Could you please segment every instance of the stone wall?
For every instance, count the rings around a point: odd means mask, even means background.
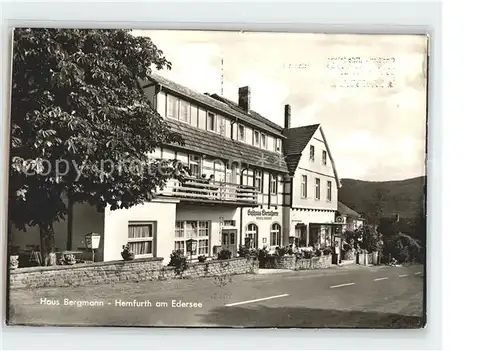
[[[182,275],[185,278],[196,278],[213,276],[230,275],[253,273],[258,273],[258,262],[256,259],[234,258],[233,259],[223,260],[213,260],[200,263],[191,263]],[[165,267],[164,272],[164,278],[162,279],[174,278],[175,274],[172,267]]]
[[[111,261],[88,264],[66,265],[46,267],[38,267],[20,268],[10,271],[10,289],[29,288],[58,287],[88,285],[105,284],[130,281],[135,282],[153,280],[165,280],[177,278],[173,267],[164,266],[163,258],[147,258],[128,261]],[[195,278],[213,276],[252,273],[258,273],[258,263],[254,260],[248,260],[244,258],[236,258],[227,260],[216,260],[190,264],[181,277],[186,278]]]
[[[332,255],[323,255],[318,257],[314,257],[310,259],[297,259],[295,255],[290,256],[276,257],[272,257],[268,259],[264,265],[265,268],[281,269],[298,270],[317,269],[328,268],[332,266]]]

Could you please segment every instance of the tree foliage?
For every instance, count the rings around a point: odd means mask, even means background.
[[[102,211],[107,205],[112,209],[127,208],[151,199],[156,189],[165,185],[169,178],[183,176],[183,167],[174,161],[166,162],[152,159],[147,155],[159,147],[173,143],[182,143],[180,136],[172,132],[151,105],[140,86],[140,82],[146,79],[152,66],[169,69],[171,65],[149,38],[135,36],[123,30],[71,29],[16,29],[14,36],[11,118],[11,161],[9,185],[9,218],[16,227],[24,229],[28,226],[39,226],[43,234],[41,239],[48,238],[49,246],[53,223],[67,215],[65,196],[70,196],[73,202],[87,202]]]

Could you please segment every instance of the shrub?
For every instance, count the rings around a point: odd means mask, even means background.
[[[322,254],[322,250],[318,248],[318,249],[315,250],[315,255],[316,257],[320,257]]]
[[[332,249],[329,247],[327,247],[323,249],[323,255],[328,255],[332,254]]]
[[[200,255],[199,257],[198,255],[198,261],[201,262],[205,262],[207,259],[208,258],[204,255]]]
[[[279,247],[279,249],[278,247],[276,251],[278,254],[278,256],[283,257],[288,252],[287,248],[283,247]]]
[[[258,255],[258,251],[254,248],[249,248],[245,246],[241,245],[240,244],[238,251],[238,255],[239,257],[252,258],[256,258]]]
[[[265,266],[268,261],[270,256],[268,251],[265,249],[259,249],[258,252],[259,267],[261,268],[265,267]]]
[[[287,254],[292,255],[294,254],[293,248],[291,247],[290,246],[287,250]]]
[[[224,248],[218,253],[217,258],[219,260],[226,260],[231,258],[232,254],[233,253],[229,250]]]
[[[176,275],[181,275],[181,277],[183,273],[187,268],[188,266],[187,259],[184,255],[183,251],[181,250],[173,250],[170,256],[170,261],[167,266],[172,266],[174,267],[174,271]]]
[[[388,238],[384,238],[383,254],[386,262],[390,258],[397,260],[398,263],[403,263],[421,259],[422,255],[423,248],[419,241],[409,235],[401,233],[399,233]]]
[[[240,245],[237,252],[239,257],[248,257],[250,253],[250,249],[247,247],[243,245]]]
[[[296,257],[296,259],[299,259],[304,258],[304,253],[302,251],[298,250],[294,253]]]
[[[304,251],[303,254],[303,258],[307,259],[311,259],[313,256],[313,252],[311,251]]]

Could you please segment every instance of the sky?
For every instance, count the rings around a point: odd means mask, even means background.
[[[172,69],[157,72],[167,78],[200,92],[217,93],[238,102],[238,87],[249,86],[251,91],[251,109],[280,125],[284,124],[284,104],[291,104],[291,127],[320,123],[325,133],[340,178],[352,178],[371,181],[400,180],[425,175],[426,105],[426,78],[427,38],[423,36],[387,35],[366,35],[198,31],[136,30],[132,34],[150,37],[172,64]]]

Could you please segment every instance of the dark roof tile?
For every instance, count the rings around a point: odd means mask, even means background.
[[[252,110],[251,109],[248,113],[252,118],[256,119],[256,120],[265,124],[276,130],[277,132],[282,133],[283,129],[283,127],[273,122],[256,112]],[[230,106],[233,109],[240,113],[247,113],[247,112],[242,109],[237,103],[218,95],[219,94],[210,94],[211,97],[215,99],[223,102]]]
[[[283,133],[286,138],[283,145],[285,155],[288,165],[288,169],[290,174],[294,174],[300,160],[301,155],[304,149],[307,145],[319,127],[319,124],[310,125],[301,127],[284,129]]]
[[[350,208],[339,201],[338,202],[337,210],[343,215],[354,218],[361,218],[361,215],[355,211]]]
[[[166,120],[172,131],[180,134],[184,140],[185,146],[173,145],[173,146],[228,161],[241,163],[273,170],[285,173],[288,173],[287,167],[285,161],[279,154],[257,148],[241,142],[226,138],[213,132],[200,129],[183,122],[172,119],[166,119]]]

